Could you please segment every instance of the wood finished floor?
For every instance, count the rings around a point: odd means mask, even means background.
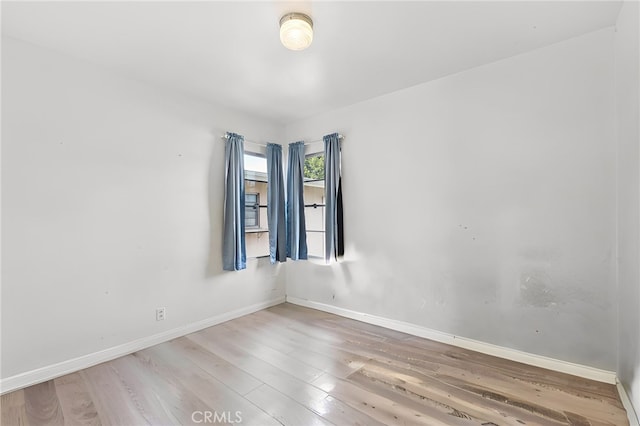
[[[628,425],[627,418],[614,386],[508,361],[290,304],[283,304],[44,383],[1,396],[1,418],[3,426],[26,425],[188,425],[192,424],[293,425],[297,426],[330,425]]]

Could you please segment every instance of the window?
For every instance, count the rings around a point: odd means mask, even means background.
[[[267,170],[266,157],[259,153],[245,152],[244,158],[245,170],[245,229],[246,251],[247,258],[253,258],[265,256],[269,256],[269,244],[267,211],[267,205],[260,204],[260,200],[267,200]]]
[[[325,235],[325,199],[324,152],[312,153],[305,156],[304,169],[304,185],[305,217],[307,232],[307,239],[308,253],[310,257],[324,257]]]

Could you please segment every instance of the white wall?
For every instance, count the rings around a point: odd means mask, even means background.
[[[640,255],[640,160],[639,85],[638,81],[640,72],[639,43],[639,3],[626,1],[622,6],[616,27],[615,59],[617,107],[618,147],[618,254],[619,322],[618,377],[634,402],[636,410],[640,414]]]
[[[286,264],[287,295],[410,323],[506,347],[613,371],[616,365],[615,221],[616,217],[613,47],[614,29],[607,29],[291,124],[286,129],[287,140],[309,139],[338,130],[347,136],[343,144],[343,176],[346,261],[329,266],[300,262]]]
[[[267,261],[250,261],[246,272],[228,273],[221,270],[221,244],[224,146],[219,137],[226,130],[277,140],[281,139],[282,128],[258,118],[236,113],[124,78],[76,60],[14,40],[2,38],[2,378],[111,347],[284,295],[284,281]],[[166,306],[167,320],[155,322],[155,307]]]

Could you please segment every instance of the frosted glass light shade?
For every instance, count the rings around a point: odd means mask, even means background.
[[[283,16],[280,21],[280,40],[285,47],[291,50],[302,50],[307,48],[312,43],[313,37],[313,24],[310,17],[306,15],[298,13],[290,13]]]

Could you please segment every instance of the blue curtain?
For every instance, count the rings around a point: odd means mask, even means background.
[[[281,145],[269,143],[266,149],[268,190],[267,193],[267,208],[269,235],[269,243],[270,259],[271,263],[286,261],[286,234],[284,181],[283,176],[282,153],[282,149]]]
[[[288,158],[287,189],[287,243],[286,248],[287,252],[287,256],[294,260],[307,259],[306,228],[305,224],[303,187],[304,165],[304,142],[297,142],[289,145]]]
[[[244,172],[244,137],[233,133],[228,133],[225,151],[225,193],[224,214],[223,259],[223,269],[231,271],[246,269],[245,219],[245,195]]]
[[[328,264],[332,258],[336,260],[344,254],[343,219],[342,199],[341,176],[341,151],[339,133],[334,133],[323,137],[325,148],[325,191],[326,195],[325,208],[325,260]]]

